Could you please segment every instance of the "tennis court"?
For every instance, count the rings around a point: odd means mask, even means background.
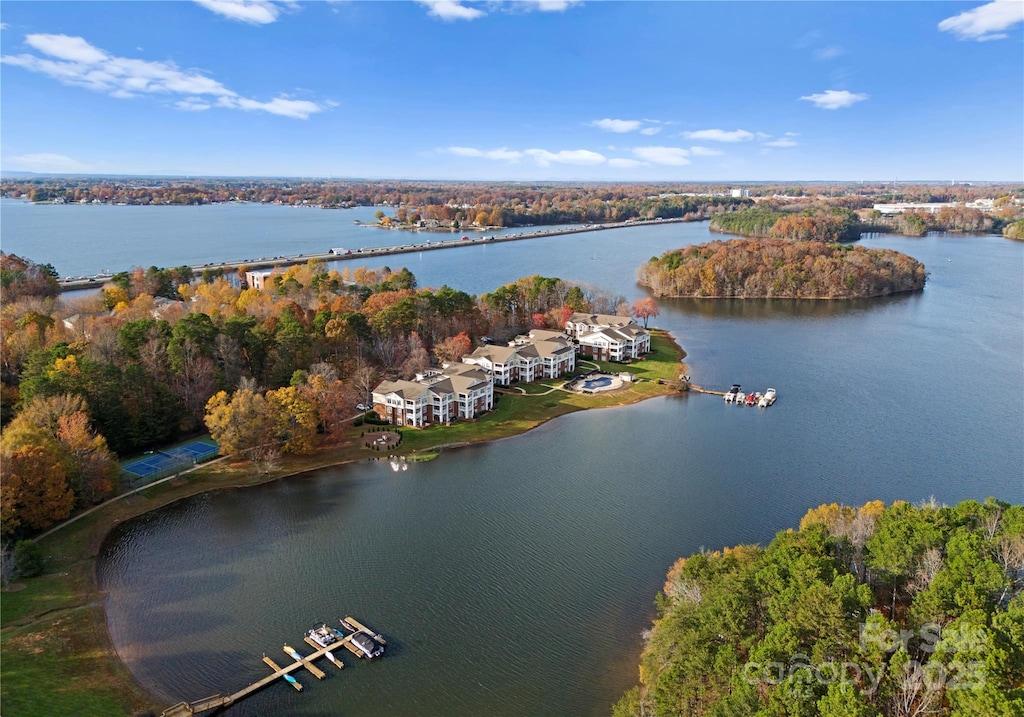
[[[165,451],[156,451],[144,458],[121,467],[123,471],[133,476],[143,478],[154,477],[158,474],[170,475],[215,456],[219,450],[218,446],[199,441],[195,441],[190,443]]]

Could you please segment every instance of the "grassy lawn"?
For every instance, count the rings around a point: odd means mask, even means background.
[[[251,486],[277,478],[381,455],[362,445],[362,434],[369,426],[349,427],[335,444],[308,455],[283,457],[272,471],[257,475],[248,461],[220,461],[205,465],[173,482],[164,483],[108,505],[39,542],[47,556],[47,574],[23,581],[25,590],[0,594],[0,699],[5,717],[67,715],[102,716],[158,713],[170,705],[156,704],[135,682],[110,645],[101,596],[94,581],[95,558],[108,531],[114,525],[186,497],[209,490]],[[402,443],[392,452],[426,460],[436,457],[444,446],[481,442],[520,434],[554,417],[579,410],[627,404],[674,391],[656,379],[677,379],[684,367],[680,362],[685,353],[663,332],[652,333],[652,353],[644,360],[625,365],[603,364],[602,369],[614,373],[629,371],[642,380],[617,391],[587,395],[549,389],[562,383],[550,381],[524,386],[528,394],[501,394],[494,411],[474,421],[459,421],[450,426],[433,426],[423,430],[402,429]],[[203,695],[180,695],[180,699],[196,699]]]

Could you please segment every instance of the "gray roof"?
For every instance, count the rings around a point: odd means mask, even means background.
[[[569,321],[576,323],[584,323],[589,325],[598,326],[620,327],[635,323],[632,318],[625,316],[598,314],[575,313],[570,317]]]
[[[428,386],[417,382],[405,380],[398,380],[396,381],[383,381],[374,388],[374,392],[385,394],[393,393],[407,400],[415,399],[422,397],[429,387]]]

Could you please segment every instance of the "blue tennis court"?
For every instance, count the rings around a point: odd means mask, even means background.
[[[219,450],[218,446],[199,441],[195,441],[166,451],[157,451],[144,458],[121,467],[123,471],[137,477],[150,477],[164,472],[173,473],[182,470],[217,454]]]

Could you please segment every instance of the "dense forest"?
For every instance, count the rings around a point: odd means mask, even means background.
[[[1003,230],[1003,235],[1008,238],[1018,240],[1024,240],[1024,220],[1019,220],[1007,225]]]
[[[409,377],[439,362],[461,359],[482,335],[502,340],[532,328],[561,328],[574,310],[629,314],[632,310],[623,297],[556,278],[529,276],[478,297],[449,287],[419,288],[415,277],[405,269],[328,270],[325,263],[314,260],[273,274],[264,291],[246,287],[242,276],[210,272],[197,279],[186,268],[137,270],[114,276],[95,297],[64,304],[53,295],[49,269],[19,257],[3,256],[5,301],[0,316],[0,375],[4,426],[0,441],[5,476],[0,487],[0,535],[16,537],[33,533],[116,491],[117,459],[208,430],[221,442],[222,451],[262,461],[279,453],[303,453],[334,440],[342,419],[353,417],[379,379]]]
[[[782,239],[738,239],[712,242],[670,251],[645,263],[638,271],[638,281],[659,296],[725,298],[782,298],[845,299],[881,296],[922,289],[926,278],[925,266],[911,257],[888,249],[871,249],[845,244],[829,244],[817,241],[793,241]]]
[[[658,614],[641,657],[640,686],[629,691],[614,707],[614,717],[664,716],[849,717],[1014,717],[1024,713],[1024,507],[991,500],[964,502],[954,507],[871,502],[859,508],[830,504],[808,511],[797,530],[784,530],[766,547],[743,545],[717,552],[704,551],[675,562],[656,601]]]
[[[895,233],[910,236],[923,236],[930,231],[965,233],[989,233],[999,231],[1019,219],[1022,213],[1007,194],[995,201],[992,212],[964,206],[945,206],[934,213],[919,210],[887,215],[870,208],[872,203],[846,198],[831,200],[827,203],[782,202],[775,200],[762,201],[755,207],[714,214],[709,225],[710,231],[753,237],[829,241],[856,241],[862,233],[875,232]]]
[[[718,214],[713,217],[709,225],[709,231],[753,237],[789,239],[793,240],[830,242],[855,241],[860,237],[861,229],[860,222],[852,210],[839,207],[818,207],[797,212],[781,212],[759,207],[742,211]]]

